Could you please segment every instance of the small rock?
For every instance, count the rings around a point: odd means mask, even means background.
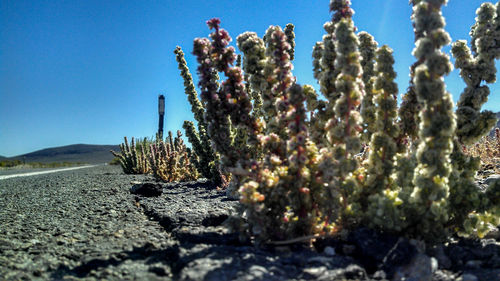
[[[252,276],[263,280],[263,276],[264,277],[268,275],[268,272],[266,268],[262,266],[256,265],[254,265],[249,268],[249,272]]]
[[[448,256],[454,265],[459,266],[463,266],[464,262],[470,255],[464,248],[455,244],[455,245],[450,246],[446,251]]]
[[[432,272],[436,272],[436,269],[437,271],[439,265],[437,259],[433,257],[431,257],[431,268]]]
[[[333,256],[337,253],[335,253],[335,249],[329,246],[327,246],[326,248],[325,246],[324,253],[325,255],[329,256]]]
[[[114,235],[116,238],[120,238],[123,237],[124,232],[125,231],[121,229],[119,230],[118,231],[114,233]]]
[[[409,242],[412,245],[421,253],[424,253],[426,248],[426,245],[424,241],[415,239],[410,239]]]
[[[275,251],[279,253],[289,253],[291,252],[291,248],[288,246],[277,246],[276,248],[275,246]]]
[[[500,268],[500,256],[499,256],[495,254],[495,255],[488,260],[486,264],[488,267],[493,268]]]
[[[159,276],[167,276],[168,274],[168,273],[165,268],[166,267],[160,266],[154,266],[150,268],[149,271],[154,273]]]
[[[356,247],[353,245],[344,245],[342,248],[342,252],[346,255],[350,255],[355,252]]]
[[[39,269],[35,269],[33,272],[33,275],[36,277],[41,277],[42,273]]]
[[[231,184],[226,190],[226,195],[228,199],[233,200],[238,200],[240,199],[240,195],[237,188],[234,187],[233,188]]]
[[[367,274],[365,270],[361,267],[360,266],[355,264],[350,264],[344,271],[344,275],[346,279],[351,280],[366,280],[367,278]]]
[[[307,260],[307,263],[319,263],[328,264],[331,260],[331,258],[323,256],[314,256],[316,257],[312,257]]]
[[[147,197],[156,197],[161,195],[163,191],[162,187],[160,184],[148,183],[145,183],[141,184],[136,184],[131,187],[130,191],[132,194],[136,194],[141,195]]]
[[[389,276],[389,277],[393,275],[398,268],[410,264],[413,259],[418,253],[417,248],[408,239],[400,238],[394,246],[388,251],[387,255],[383,259],[381,267],[378,269],[383,269]]]
[[[467,268],[476,269],[480,268],[482,264],[482,261],[478,260],[470,260],[468,261],[467,261],[465,265]]]
[[[433,281],[457,281],[458,279],[457,275],[452,272],[445,270],[440,270],[438,269],[437,271],[433,273]]]
[[[373,274],[372,279],[377,280],[387,280],[387,276],[385,272],[386,271],[380,270],[377,271]]]
[[[449,257],[445,254],[444,249],[442,245],[441,245],[429,250],[429,254],[433,256],[437,259],[437,261],[441,268],[445,269],[449,269],[451,267],[452,263]]]
[[[308,274],[315,278],[317,278],[323,274],[327,270],[326,266],[319,266],[321,267],[308,268],[304,269],[304,271],[303,272]]]
[[[500,180],[500,175],[496,174],[494,175],[492,175],[487,178],[483,181],[483,184],[488,185],[489,185],[493,182],[499,180]]]
[[[495,227],[491,226],[489,232],[486,234],[484,238],[487,239],[492,239],[499,240],[500,238],[500,229],[497,227]]]
[[[393,278],[393,280],[432,280],[432,274],[433,276],[432,267],[432,263],[431,258],[424,254],[417,254],[410,262],[409,264],[397,268]]]
[[[465,281],[478,281],[478,279],[475,275],[471,274],[466,274],[462,275],[461,279],[458,280]]]

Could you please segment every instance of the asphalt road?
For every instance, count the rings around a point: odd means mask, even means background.
[[[65,168],[57,168],[53,169],[49,168],[29,169],[8,169],[0,171],[0,180],[11,178],[18,177],[32,176],[45,174],[66,171],[75,170],[85,168],[89,168],[94,167],[99,165],[86,165],[84,166],[73,167]]]

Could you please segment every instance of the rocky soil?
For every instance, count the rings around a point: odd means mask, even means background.
[[[473,240],[453,238],[445,245],[427,248],[420,243],[364,229],[352,233],[344,239],[320,239],[312,245],[295,245],[261,248],[239,241],[237,233],[231,233],[224,223],[238,203],[227,198],[224,193],[204,180],[180,184],[160,184],[146,176],[123,175],[119,167],[100,166],[92,168],[29,177],[0,180],[0,280],[7,280],[489,280],[500,280],[500,239],[498,234],[487,239]]]

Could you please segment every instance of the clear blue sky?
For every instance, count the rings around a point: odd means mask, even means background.
[[[165,130],[180,130],[184,120],[193,120],[173,52],[177,44],[183,48],[192,74],[196,77],[196,64],[192,54],[192,42],[195,37],[205,37],[209,32],[204,22],[213,17],[221,18],[223,26],[233,38],[245,31],[256,31],[261,37],[269,25],[285,25],[290,22],[296,25],[296,52],[294,73],[300,83],[318,86],[312,75],[311,53],[314,43],[322,39],[324,22],[329,21],[328,1],[223,0],[217,1],[183,0],[145,1],[106,0],[94,1],[67,1],[51,0],[47,1],[1,0],[0,5],[0,155],[13,156],[44,148],[78,143],[99,144],[119,144],[125,136],[152,137],[157,129],[157,98],[160,93],[166,95],[166,109]],[[408,85],[408,68],[414,60],[411,51],[413,47],[413,34],[410,20],[411,10],[407,0],[353,0],[354,20],[357,27],[374,35],[380,45],[387,44],[394,49],[400,94]],[[474,23],[475,11],[483,0],[451,0],[443,12],[447,21],[447,29],[453,40],[467,39],[470,26]],[[456,101],[464,86],[455,70],[447,79],[447,86]],[[500,111],[500,87],[495,84],[485,109]]]

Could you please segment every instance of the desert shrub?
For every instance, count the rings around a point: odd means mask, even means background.
[[[181,132],[177,130],[177,135],[174,139],[170,130],[168,133],[168,139],[165,141],[159,139],[154,143],[150,145],[151,154],[147,157],[151,168],[151,172],[156,178],[166,182],[179,181],[185,181],[196,180],[199,175],[195,167],[191,162],[191,158],[186,147],[183,142]]]
[[[23,164],[24,163],[20,160],[1,160],[0,163],[0,167],[10,168],[13,167],[18,166]]]
[[[174,52],[178,63],[178,67],[181,71],[181,75],[184,81],[185,92],[191,105],[191,109],[197,122],[198,130],[192,121],[185,121],[183,125],[187,137],[192,146],[193,153],[192,162],[202,176],[211,180],[218,185],[223,185],[225,178],[221,167],[218,163],[219,158],[215,151],[212,148],[209,137],[207,133],[207,124],[204,119],[205,110],[202,105],[198,97],[194,84],[192,76],[190,73],[181,48],[177,47]]]
[[[150,169],[149,165],[148,156],[150,154],[149,145],[150,141],[146,138],[136,143],[134,137],[132,137],[130,146],[128,142],[127,137],[124,137],[124,143],[120,144],[120,148],[121,152],[119,153],[112,151],[111,152],[118,160],[125,174],[145,174],[149,173]]]
[[[490,171],[496,174],[500,174],[500,129],[495,127],[495,133],[493,137],[489,136],[484,136],[477,142],[473,144],[468,146],[464,146],[464,151],[467,155],[481,159],[481,171]]]
[[[117,157],[115,157],[107,164],[112,165],[120,165],[120,159]]]
[[[479,159],[463,153],[462,147],[477,139],[490,130],[494,120],[490,112],[479,112],[489,93],[487,83],[494,83],[496,70],[494,60],[500,58],[500,47],[494,43],[499,36],[500,22],[499,4],[485,3],[478,9],[476,23],[472,28],[472,53],[463,40],[453,43],[452,52],[466,86],[454,113],[451,94],[447,92],[443,79],[452,69],[449,58],[441,49],[451,42],[440,10],[446,0],[411,0],[415,36],[414,63],[411,67],[410,85],[398,110],[392,51],[388,46],[378,47],[372,36],[364,32],[356,34],[349,0],[330,0],[332,19],[323,26],[326,33],[313,49],[313,69],[322,97],[309,85],[299,85],[292,73],[294,37],[292,27],[270,26],[262,39],[252,32],[242,33],[235,41],[242,54],[238,62],[235,48],[229,45],[231,38],[218,19],[209,20],[210,38],[195,38],[193,52],[197,59],[201,100],[193,112],[203,122],[212,147],[220,157],[219,165],[233,174],[231,187],[239,192],[241,217],[239,228],[242,234],[255,237],[258,242],[295,241],[323,235],[335,235],[363,225],[433,242],[443,241],[452,233],[484,235],[487,224],[497,224],[500,213],[500,181],[494,182],[483,192],[474,184],[474,176],[479,166]],[[194,101],[191,81],[189,98]]]

